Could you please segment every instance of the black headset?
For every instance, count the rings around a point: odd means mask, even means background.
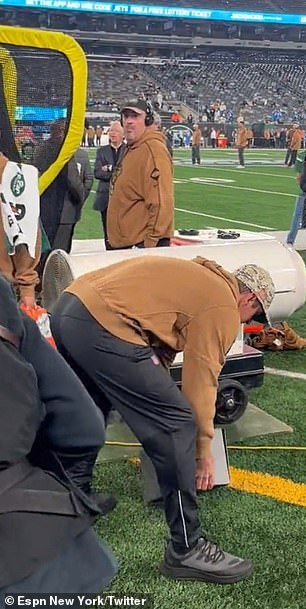
[[[145,120],[144,120],[146,128],[147,127],[151,126],[154,122],[154,110],[152,105],[150,101],[148,100],[146,100]],[[122,126],[123,124],[123,114],[121,111],[121,115],[120,120]]]
[[[146,100],[146,109],[145,122],[145,126],[151,126],[154,122],[154,112],[153,107],[150,101],[148,100]]]

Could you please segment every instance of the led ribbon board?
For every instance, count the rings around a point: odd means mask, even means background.
[[[306,23],[306,15],[277,13],[265,13],[255,11],[223,10],[200,8],[148,5],[112,2],[100,2],[72,0],[0,0],[0,6],[10,6],[71,11],[80,11],[109,14],[115,14],[137,16],[192,19],[225,21],[255,23],[271,23],[291,25],[300,25]]]

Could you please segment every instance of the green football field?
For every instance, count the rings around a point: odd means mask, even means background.
[[[175,207],[176,211],[175,220],[176,228],[184,227],[201,228],[209,227],[224,228],[236,228],[248,230],[285,230],[289,227],[295,196],[299,192],[295,179],[295,171],[284,166],[285,151],[269,150],[247,150],[245,154],[246,160],[246,169],[237,169],[237,152],[233,150],[201,150],[201,166],[191,166],[191,151],[174,149]],[[82,222],[77,226],[76,238],[100,238],[101,234],[98,214],[91,209],[94,196],[93,192],[86,205]],[[95,154],[94,150],[89,153],[94,163]]]
[[[111,586],[111,590],[120,594],[154,594],[156,609],[306,609],[306,385],[304,378],[291,378],[266,374],[264,386],[251,392],[251,401],[264,410],[285,422],[293,428],[293,432],[257,437],[240,445],[246,450],[230,449],[229,458],[231,466],[246,473],[271,474],[258,478],[262,481],[253,492],[228,487],[212,491],[199,498],[200,516],[204,529],[227,550],[252,559],[254,563],[254,575],[244,582],[231,586],[219,587],[209,584],[172,582],[160,577],[157,566],[162,555],[166,529],[162,512],[143,507],[138,467],[127,460],[104,462],[96,467],[96,482],[98,487],[118,497],[118,505],[115,511],[98,522],[97,528],[103,539],[108,542],[119,560],[119,574]],[[237,169],[237,153],[233,151],[215,150],[202,150],[202,165],[194,168],[190,164],[191,151],[187,150],[174,150],[176,228],[200,228],[211,227],[261,231],[274,230],[288,230],[295,198],[298,193],[294,170],[283,166],[285,151],[263,150],[246,150],[246,169]],[[306,351],[265,355],[265,366],[306,374],[306,355]],[[92,210],[94,191],[84,209],[82,220],[77,229],[75,237],[83,239],[102,237],[99,215]],[[290,323],[301,335],[306,337],[306,311],[305,307],[290,318]],[[90,151],[92,163],[95,157],[95,151]],[[248,450],[258,445],[261,450]],[[283,447],[273,450],[264,447]]]

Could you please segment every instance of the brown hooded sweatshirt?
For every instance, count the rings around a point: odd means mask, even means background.
[[[111,180],[107,219],[108,237],[112,246],[118,248],[126,247],[144,242],[144,247],[155,247],[161,238],[170,238],[173,234],[174,201],[173,186],[172,160],[166,146],[163,134],[155,129],[146,129],[141,138],[133,144],[127,147],[124,156],[114,172]]]
[[[177,352],[183,351],[184,357],[182,372],[182,390],[194,412],[198,427],[198,458],[210,455],[210,444],[214,434],[213,424],[218,376],[224,364],[226,354],[237,336],[240,320],[238,308],[238,287],[235,277],[213,261],[198,257],[194,261],[160,256],[140,256],[85,274],[73,282],[67,289],[81,300],[93,317],[112,334],[124,340],[136,344],[147,345],[146,332],[151,333],[161,341]]]
[[[0,212],[0,273],[2,273],[19,289],[21,301],[24,296],[30,296],[34,298],[35,294],[35,287],[38,283],[39,279],[35,268],[39,262],[41,249],[41,241],[40,230],[38,230],[35,250],[36,254],[35,261],[30,255],[26,245],[18,245],[14,255],[8,255],[1,211]],[[2,180],[2,175],[8,159],[4,156],[0,154],[0,185]]]
[[[238,148],[243,148],[247,147],[248,141],[248,132],[247,128],[243,125],[242,125],[238,127],[237,135],[236,144]]]

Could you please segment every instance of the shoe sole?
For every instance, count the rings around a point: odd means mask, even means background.
[[[238,583],[253,573],[253,567],[251,563],[243,574],[223,575],[219,575],[207,572],[204,573],[194,569],[182,567],[174,567],[170,566],[165,563],[161,563],[159,568],[162,575],[168,578],[179,580],[192,581],[199,581],[218,584],[229,584]]]

